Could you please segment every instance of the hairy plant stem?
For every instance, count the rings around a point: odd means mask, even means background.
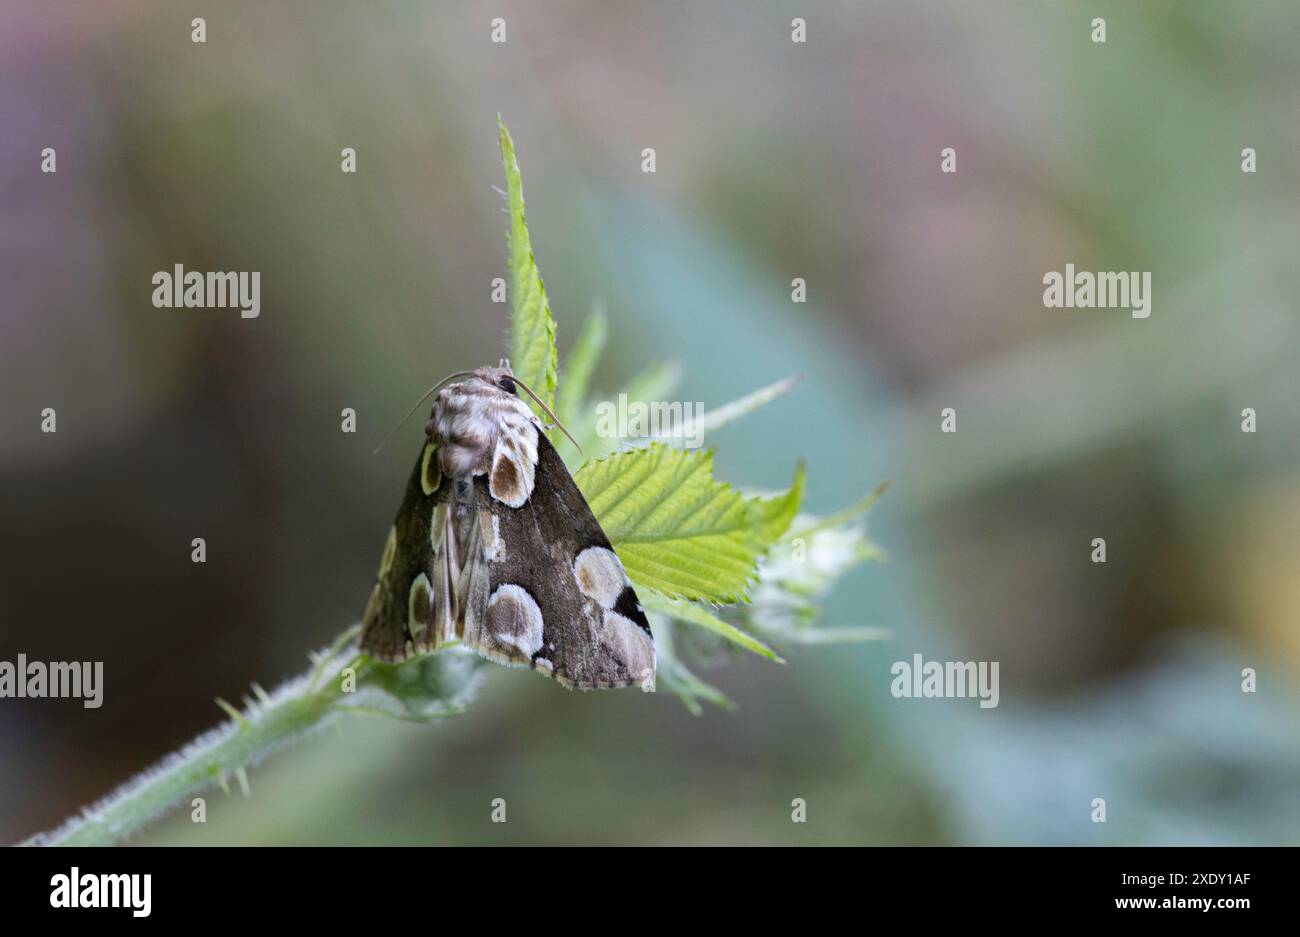
[[[52,831],[31,837],[23,845],[109,845],[131,836],[172,808],[217,784],[228,792],[231,775],[248,795],[247,770],[281,747],[347,713],[376,714],[421,722],[462,711],[472,698],[478,683],[478,661],[455,653],[434,654],[399,666],[384,664],[353,653],[341,653],[354,632],[342,635],[333,648],[318,657],[314,669],[285,683],[269,695],[254,684],[254,695],[242,712],[220,700],[216,702],[232,716],[229,721],[199,736]]]

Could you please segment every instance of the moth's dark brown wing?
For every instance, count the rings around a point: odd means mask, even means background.
[[[394,524],[389,533],[376,582],[363,617],[360,650],[373,657],[390,661],[403,660],[428,644],[432,612],[432,593],[431,576],[435,543],[439,539],[453,482],[441,475],[434,445],[426,443],[412,471]]]
[[[654,687],[655,653],[649,623],[618,557],[554,447],[540,432],[533,491],[521,506],[513,508],[491,496],[488,478],[475,478],[474,494],[482,536],[480,565],[470,586],[463,636],[465,643],[489,658],[508,665],[529,666],[569,686],[584,689],[639,686],[650,691]]]

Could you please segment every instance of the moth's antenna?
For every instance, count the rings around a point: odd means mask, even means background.
[[[525,390],[528,394],[573,444],[580,454],[582,454],[581,446],[553,412],[523,381],[513,375],[509,375],[509,379]]]
[[[451,374],[437,382],[423,395],[393,429],[388,433],[377,447],[373,450],[372,455],[377,454],[380,450],[392,437],[419,407],[437,390],[449,381],[459,377],[474,376],[474,371],[462,371]]]

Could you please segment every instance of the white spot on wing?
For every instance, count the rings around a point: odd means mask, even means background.
[[[647,692],[654,690],[656,657],[653,641],[643,628],[624,616],[608,610],[604,614],[605,633],[603,638],[625,663],[630,674],[638,685]]]
[[[534,487],[537,458],[535,427],[530,424],[519,427],[503,420],[493,454],[489,483],[489,492],[494,498],[512,508],[517,508],[523,505],[531,495]]]
[[[526,589],[514,584],[501,584],[492,595],[487,605],[487,641],[512,661],[527,663],[531,661],[532,655],[541,649],[543,641],[543,618],[539,606]]]
[[[620,561],[612,550],[601,547],[589,547],[578,554],[574,562],[574,575],[581,592],[598,603],[603,608],[608,609],[613,607],[622,591],[628,584],[628,579]]]

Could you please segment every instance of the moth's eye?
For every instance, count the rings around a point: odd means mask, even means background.
[[[504,377],[498,380],[497,385],[500,389],[508,393],[517,394],[515,385],[512,379],[507,377]]]

